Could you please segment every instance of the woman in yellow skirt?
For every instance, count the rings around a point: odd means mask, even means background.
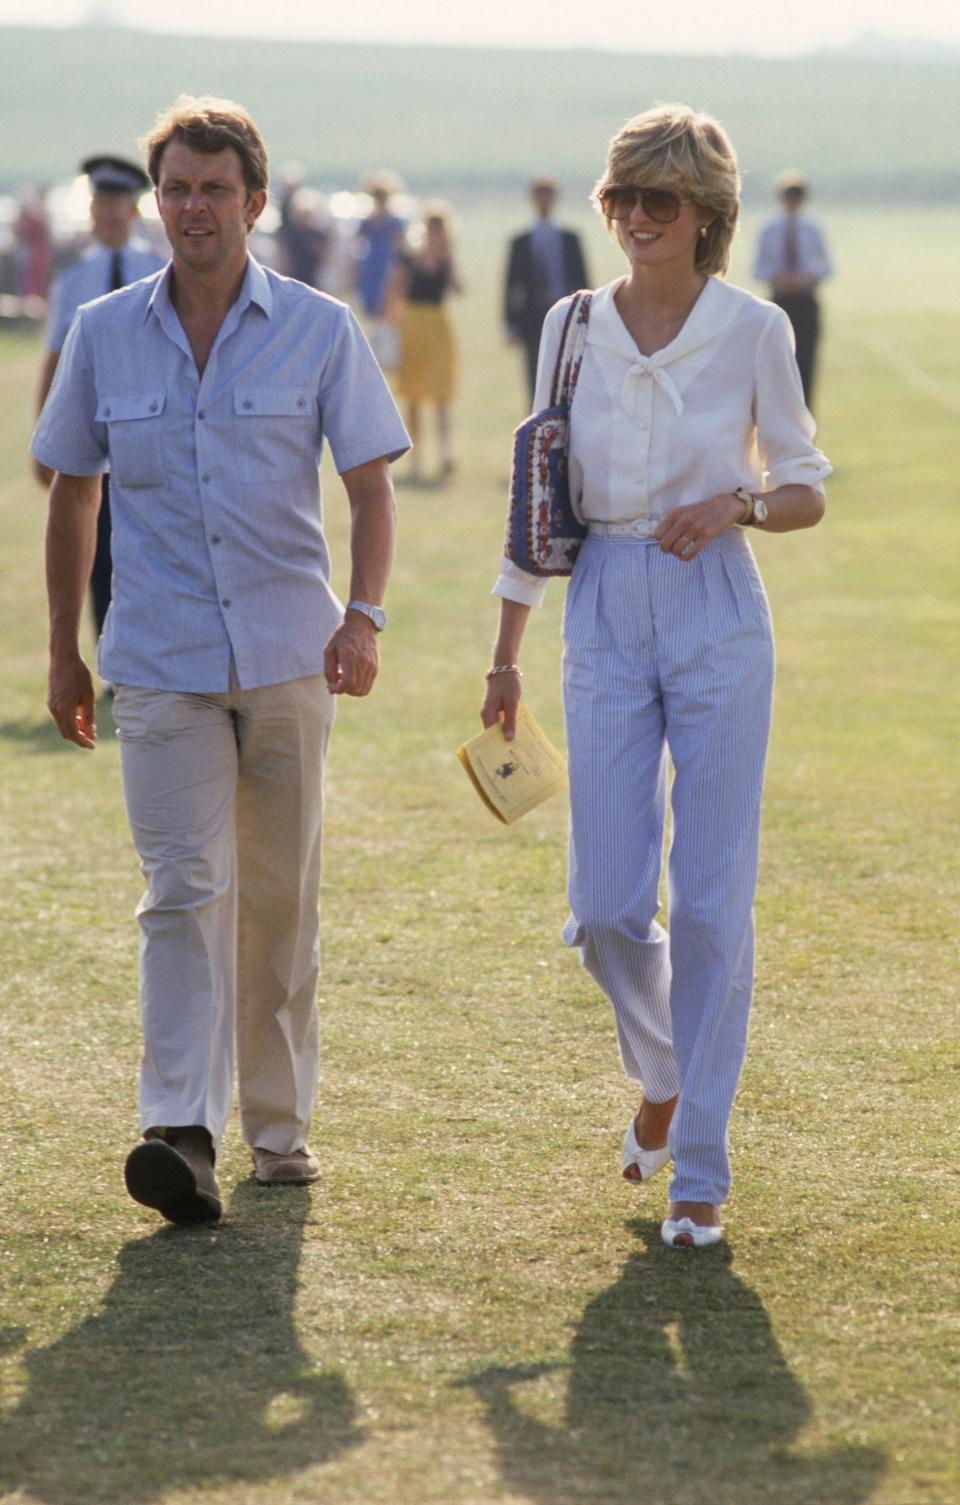
[[[419,455],[422,405],[427,404],[435,409],[441,480],[449,476],[454,467],[450,410],[456,383],[456,351],[451,324],[444,304],[449,293],[463,291],[453,257],[449,209],[442,203],[425,205],[423,221],[412,247],[399,255],[392,289],[400,334],[401,354],[393,385],[398,396],[406,401],[406,424],[414,446],[408,478],[420,479]]]

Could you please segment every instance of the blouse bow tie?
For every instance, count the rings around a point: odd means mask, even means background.
[[[648,381],[656,382],[669,398],[678,416],[682,414],[684,405],[679,391],[668,370],[663,366],[656,363],[655,358],[642,358],[634,361],[628,368],[623,380],[620,397],[621,404],[625,412],[635,421],[639,418],[639,400],[644,384]]]

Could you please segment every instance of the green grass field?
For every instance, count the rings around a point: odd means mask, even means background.
[[[474,729],[496,612],[488,593],[499,553],[510,430],[523,410],[517,358],[500,344],[495,308],[504,212],[475,209],[459,225],[469,292],[456,313],[464,360],[460,471],[448,489],[399,487],[401,534],[381,680],[371,700],[342,706],[329,770],[322,997],[325,1074],[313,1138],[326,1170],[313,1192],[258,1189],[234,1125],[222,1161],[227,1213],[213,1230],[172,1230],[125,1198],[120,1166],[135,1133],[137,867],[127,835],[108,711],[93,757],[61,744],[44,711],[43,503],[23,460],[39,345],[8,334],[0,344],[0,589],[4,674],[0,761],[3,844],[0,1089],[5,1111],[0,1260],[0,1500],[5,1505],[639,1505],[952,1505],[960,1496],[956,1395],[958,839],[958,485],[960,297],[951,269],[960,225],[956,212],[834,216],[829,225],[841,273],[827,295],[820,438],[836,465],[825,524],[813,533],[756,540],[778,627],[779,674],[758,901],[758,972],[752,1043],[732,1128],[735,1179],[724,1247],[689,1258],[659,1245],[663,1182],[637,1196],[618,1177],[619,1141],[633,1102],[619,1071],[608,1009],[559,939],[564,907],[565,809],[557,798],[508,832],[481,809],[453,754]],[[562,588],[556,588],[524,644],[527,696],[550,733],[560,739],[558,631]],[[326,497],[342,583],[346,509],[333,476]],[[597,226],[589,229],[598,277],[617,268]]]

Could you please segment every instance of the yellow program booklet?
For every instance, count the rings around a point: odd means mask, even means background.
[[[562,789],[566,783],[566,765],[564,757],[550,742],[527,706],[522,703],[518,712],[515,738],[508,743],[499,724],[489,727],[459,748],[458,756],[484,804],[499,820],[510,824]]]

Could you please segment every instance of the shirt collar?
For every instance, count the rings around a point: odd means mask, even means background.
[[[592,301],[586,341],[614,353],[626,363],[620,379],[619,401],[624,411],[635,421],[639,419],[643,403],[641,392],[645,380],[650,379],[661,389],[679,417],[684,410],[683,391],[696,371],[710,356],[709,346],[736,318],[738,303],[727,284],[709,276],[681,330],[668,345],[648,356],[640,352],[616,308],[614,295],[623,278],[601,289]]]
[[[248,252],[248,265],[240,295],[238,305],[255,302],[268,317],[272,317],[273,307],[273,292],[264,268]]]
[[[731,289],[716,277],[710,276],[677,336],[666,346],[649,356],[641,354],[625,326],[614,301],[614,295],[625,279],[621,277],[598,291],[592,302],[588,324],[587,341],[609,350],[642,369],[663,367],[683,358],[710,342],[732,322],[737,312],[737,299],[730,297]]]
[[[273,307],[273,293],[264,268],[248,253],[247,264],[240,292],[232,310],[239,316],[250,303],[254,301],[268,317],[272,317]],[[165,317],[173,316],[174,312],[169,289],[174,264],[169,261],[154,286],[146,306],[144,318],[155,311],[163,324]]]

